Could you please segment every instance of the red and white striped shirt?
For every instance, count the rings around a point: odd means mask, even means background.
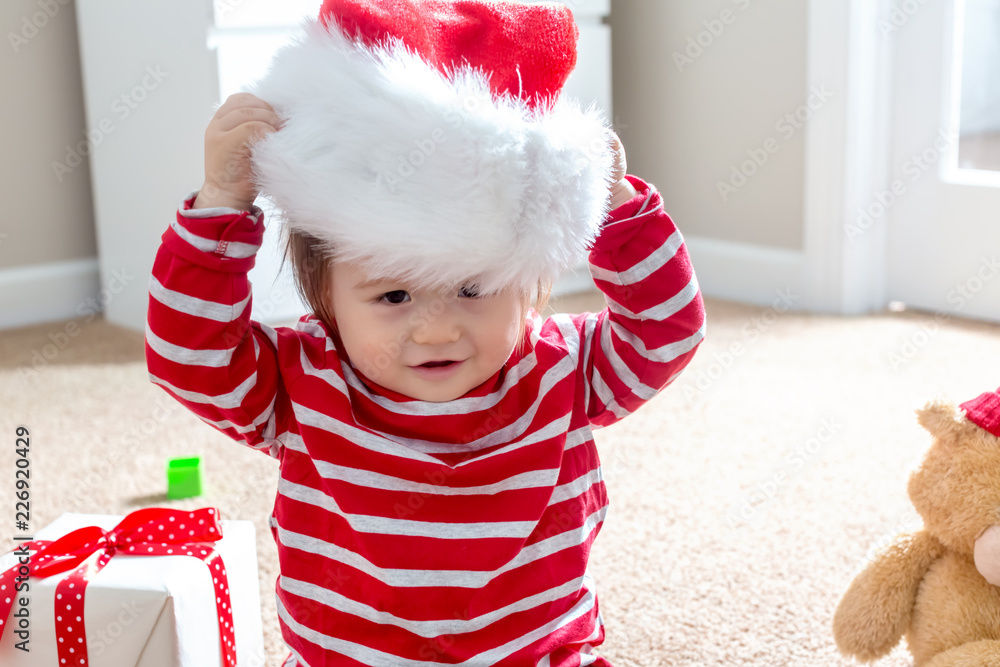
[[[640,194],[610,214],[590,255],[591,272],[610,306],[598,314],[530,316],[527,341],[491,379],[457,400],[441,403],[418,401],[381,388],[363,377],[344,355],[338,338],[311,315],[293,328],[271,328],[251,321],[249,270],[264,233],[261,210],[190,209],[194,197],[185,200],[156,257],[151,281],[146,352],[151,378],[212,426],[280,460],[280,483],[270,523],[281,561],[276,600],[284,638],[299,665],[417,667],[443,664],[566,667],[610,664],[590,652],[605,637],[593,584],[587,573],[588,556],[609,507],[592,430],[624,418],[673,380],[688,363],[704,335],[704,309],[684,243],[655,190],[637,178],[629,177]]]

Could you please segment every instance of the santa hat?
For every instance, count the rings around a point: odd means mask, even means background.
[[[373,274],[401,278],[426,287],[452,287],[473,281],[483,293],[509,287],[530,288],[583,261],[606,213],[612,157],[604,114],[558,96],[575,63],[578,32],[569,9],[562,5],[466,0],[324,0],[318,20],[303,23],[303,36],[277,53],[266,76],[249,90],[273,106],[285,124],[254,147],[252,162],[260,191],[272,199],[291,228],[321,239],[339,259],[361,261]]]
[[[987,392],[972,400],[960,405],[965,412],[967,419],[993,435],[1000,438],[1000,390],[992,392]]]

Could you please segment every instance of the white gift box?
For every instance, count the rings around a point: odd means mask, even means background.
[[[204,561],[190,556],[136,556],[116,554],[88,584],[85,595],[85,625],[90,666],[95,667],[222,667],[219,626],[212,577]],[[214,543],[227,571],[234,622],[238,667],[261,667],[265,664],[254,526],[251,522],[221,520],[223,539]],[[0,645],[0,665],[7,667],[59,667],[55,637],[54,600],[56,584],[73,571],[45,578],[31,577],[29,584],[29,653],[14,647],[23,640],[14,634],[15,624],[9,622]],[[124,518],[120,516],[66,513],[34,535],[34,539],[52,541],[76,529],[94,525],[110,531]],[[0,556],[0,572],[17,565],[17,557],[10,553]],[[10,620],[21,605],[15,602]]]

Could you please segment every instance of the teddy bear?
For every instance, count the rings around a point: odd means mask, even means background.
[[[840,652],[867,663],[888,654],[904,635],[916,667],[1000,667],[1000,390],[986,393],[959,406],[939,398],[917,411],[919,422],[934,438],[919,468],[910,476],[907,493],[923,521],[923,530],[900,535],[855,578],[838,605],[833,621],[833,634]]]

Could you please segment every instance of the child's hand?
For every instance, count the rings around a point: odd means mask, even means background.
[[[208,125],[205,135],[205,181],[194,204],[193,208],[229,207],[241,210],[249,210],[258,194],[251,167],[251,149],[253,144],[281,127],[281,121],[271,106],[248,92],[231,95],[218,110]]]
[[[613,210],[636,196],[637,192],[625,176],[627,172],[627,162],[624,148],[617,134],[612,131],[610,143],[615,154],[612,170],[610,209]]]

